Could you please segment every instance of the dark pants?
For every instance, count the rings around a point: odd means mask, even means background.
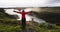
[[[22,30],[25,30],[26,28],[26,18],[22,18]]]

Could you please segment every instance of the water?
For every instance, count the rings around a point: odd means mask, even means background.
[[[45,21],[36,17],[30,15],[26,15],[26,21],[32,21],[32,17],[33,19],[33,21],[40,23],[44,23]],[[21,20],[21,16],[22,18],[21,14],[19,14],[12,11],[15,9],[6,9],[6,11],[4,11],[10,15],[18,15],[19,19],[16,20]]]
[[[34,19],[32,20],[39,23],[45,23],[45,21],[36,17],[28,15],[26,15],[32,19],[30,20]]]

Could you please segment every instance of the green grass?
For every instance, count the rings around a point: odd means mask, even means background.
[[[0,32],[16,32],[21,31],[21,26],[19,25],[15,25],[11,24],[13,25],[8,24],[0,23]]]
[[[5,18],[1,19],[3,20],[3,24],[2,22],[1,24],[0,22],[0,32],[21,32],[22,28],[21,30],[21,25],[13,24],[11,23],[15,23],[13,22],[17,23],[19,22],[15,19]],[[40,23],[34,26],[28,26],[27,25],[28,29],[33,29],[37,32],[60,32],[60,26],[58,26],[55,24],[44,23]],[[4,23],[5,22],[6,22],[8,23]]]

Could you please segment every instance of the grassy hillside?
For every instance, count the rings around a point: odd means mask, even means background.
[[[35,17],[45,20],[47,22],[55,24],[60,25],[60,7],[41,7],[40,10],[40,12],[36,13],[38,12],[33,12],[29,15],[37,16]]]

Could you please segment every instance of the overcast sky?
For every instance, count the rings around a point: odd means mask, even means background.
[[[50,6],[48,7],[60,6],[60,0],[0,0],[0,7],[43,7]]]

